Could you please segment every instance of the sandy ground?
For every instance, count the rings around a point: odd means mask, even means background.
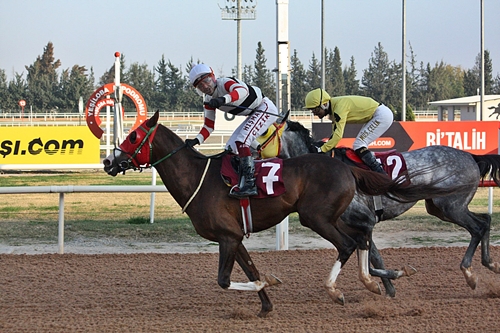
[[[356,260],[351,260],[346,264],[337,281],[337,287],[344,293],[346,304],[342,306],[333,303],[322,286],[336,257],[336,251],[332,249],[251,252],[252,259],[262,274],[276,274],[284,283],[267,289],[275,308],[267,318],[257,318],[261,303],[255,292],[223,290],[217,284],[217,269],[218,257],[217,253],[175,253],[97,254],[92,255],[70,254],[15,255],[11,254],[0,254],[0,332],[214,332],[464,332],[498,332],[498,319],[500,315],[500,277],[480,265],[477,254],[472,265],[480,278],[476,291],[467,287],[458,265],[466,248],[460,247],[423,247],[413,248],[385,249],[381,251],[389,267],[400,267],[404,264],[412,264],[419,272],[413,276],[396,280],[397,296],[391,299],[368,292],[358,279]],[[240,268],[235,266],[231,281],[247,282]],[[492,258],[500,258],[500,247],[493,247]]]
[[[143,243],[112,239],[78,239],[66,243],[63,255],[57,254],[58,244],[42,244],[18,246],[0,245],[0,333],[27,332],[149,332],[366,332],[498,332],[497,319],[500,315],[500,276],[481,266],[479,247],[473,260],[473,270],[480,279],[476,290],[469,289],[459,268],[468,236],[466,232],[413,232],[401,231],[374,235],[388,268],[398,269],[408,264],[417,269],[417,274],[394,281],[397,291],[395,299],[369,292],[358,279],[356,257],[348,261],[337,280],[337,286],[344,294],[346,303],[343,307],[332,301],[323,286],[337,255],[333,246],[317,236],[289,235],[289,250],[277,252],[275,235],[253,234],[244,241],[260,274],[275,274],[284,284],[266,289],[275,307],[267,318],[257,318],[261,303],[256,293],[221,289],[217,283],[218,245],[213,243]],[[239,267],[235,266],[230,280],[237,282],[248,281]],[[491,255],[495,261],[500,257],[500,245],[492,243]]]
[[[150,243],[119,239],[78,239],[64,242],[63,253],[86,254],[96,254],[113,253],[117,254],[130,253],[211,253],[218,252],[218,245],[200,238],[200,242],[192,243]],[[466,246],[470,237],[466,231],[449,232],[423,231],[393,231],[389,232],[374,232],[374,241],[380,249],[388,248],[432,246]],[[289,234],[288,250],[309,249],[334,249],[332,244],[317,235]],[[29,244],[12,246],[0,243],[0,254],[32,254],[59,253],[59,247],[57,243],[49,244]],[[273,232],[251,234],[249,238],[244,239],[244,243],[249,251],[268,251],[277,249],[276,238]],[[493,246],[500,243],[491,242]]]

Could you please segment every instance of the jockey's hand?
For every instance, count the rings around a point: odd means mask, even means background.
[[[185,140],[185,144],[190,147],[192,147],[196,145],[200,144],[199,140],[196,138],[192,139],[187,139]]]
[[[224,97],[219,97],[211,99],[208,103],[208,105],[213,108],[219,108],[221,106],[226,102]]]
[[[321,149],[322,145],[323,147],[324,142],[320,141],[318,142],[314,142],[312,145],[312,150],[315,152],[320,153],[324,153]]]

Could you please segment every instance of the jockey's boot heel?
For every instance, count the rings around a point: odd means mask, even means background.
[[[238,191],[232,189],[229,194],[230,197],[237,198],[242,198],[257,195],[257,188],[255,182],[255,174],[254,159],[250,156],[240,157],[239,183],[238,187],[240,187]]]
[[[382,166],[376,159],[373,153],[365,147],[361,147],[355,151],[357,154],[366,165],[373,171],[387,175]]]

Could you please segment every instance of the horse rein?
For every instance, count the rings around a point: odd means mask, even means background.
[[[152,142],[158,128],[156,123],[151,129],[144,128],[142,125],[138,128],[147,133],[141,142],[132,155],[125,151],[120,147],[115,147],[113,153],[114,155],[117,150],[127,155],[128,159],[120,163],[120,168],[125,172],[132,164],[132,168],[135,170],[139,169],[141,171],[146,168],[151,168],[155,166],[164,161],[178,152],[182,149],[188,146],[187,142],[176,148],[165,156],[153,163],[147,163],[145,167],[141,167],[139,162],[136,159],[136,155],[137,156],[144,146],[147,140],[149,143],[149,162],[152,158]],[[211,158],[207,158],[207,162],[203,173],[200,181],[197,187],[182,209],[183,214],[187,208],[199,191],[204,180],[210,165]]]
[[[179,151],[188,145],[185,143],[178,147],[162,158],[157,161],[153,163],[147,163],[145,167],[141,167],[139,162],[136,159],[136,157],[142,149],[148,140],[149,146],[149,161],[153,160],[152,159],[152,142],[158,128],[157,124],[149,129],[144,128],[142,125],[138,128],[146,133],[146,135],[142,140],[138,147],[135,150],[133,154],[131,154],[125,151],[120,147],[115,147],[113,152],[119,151],[127,155],[128,155],[128,159],[121,162],[120,167],[125,171],[131,165],[134,170],[142,170],[146,168],[150,168],[155,166],[175,154]]]

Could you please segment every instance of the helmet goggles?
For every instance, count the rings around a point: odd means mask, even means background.
[[[212,73],[208,73],[208,74],[203,75],[196,79],[193,83],[193,85],[196,89],[198,93],[211,95],[215,89],[215,85],[214,78]]]

